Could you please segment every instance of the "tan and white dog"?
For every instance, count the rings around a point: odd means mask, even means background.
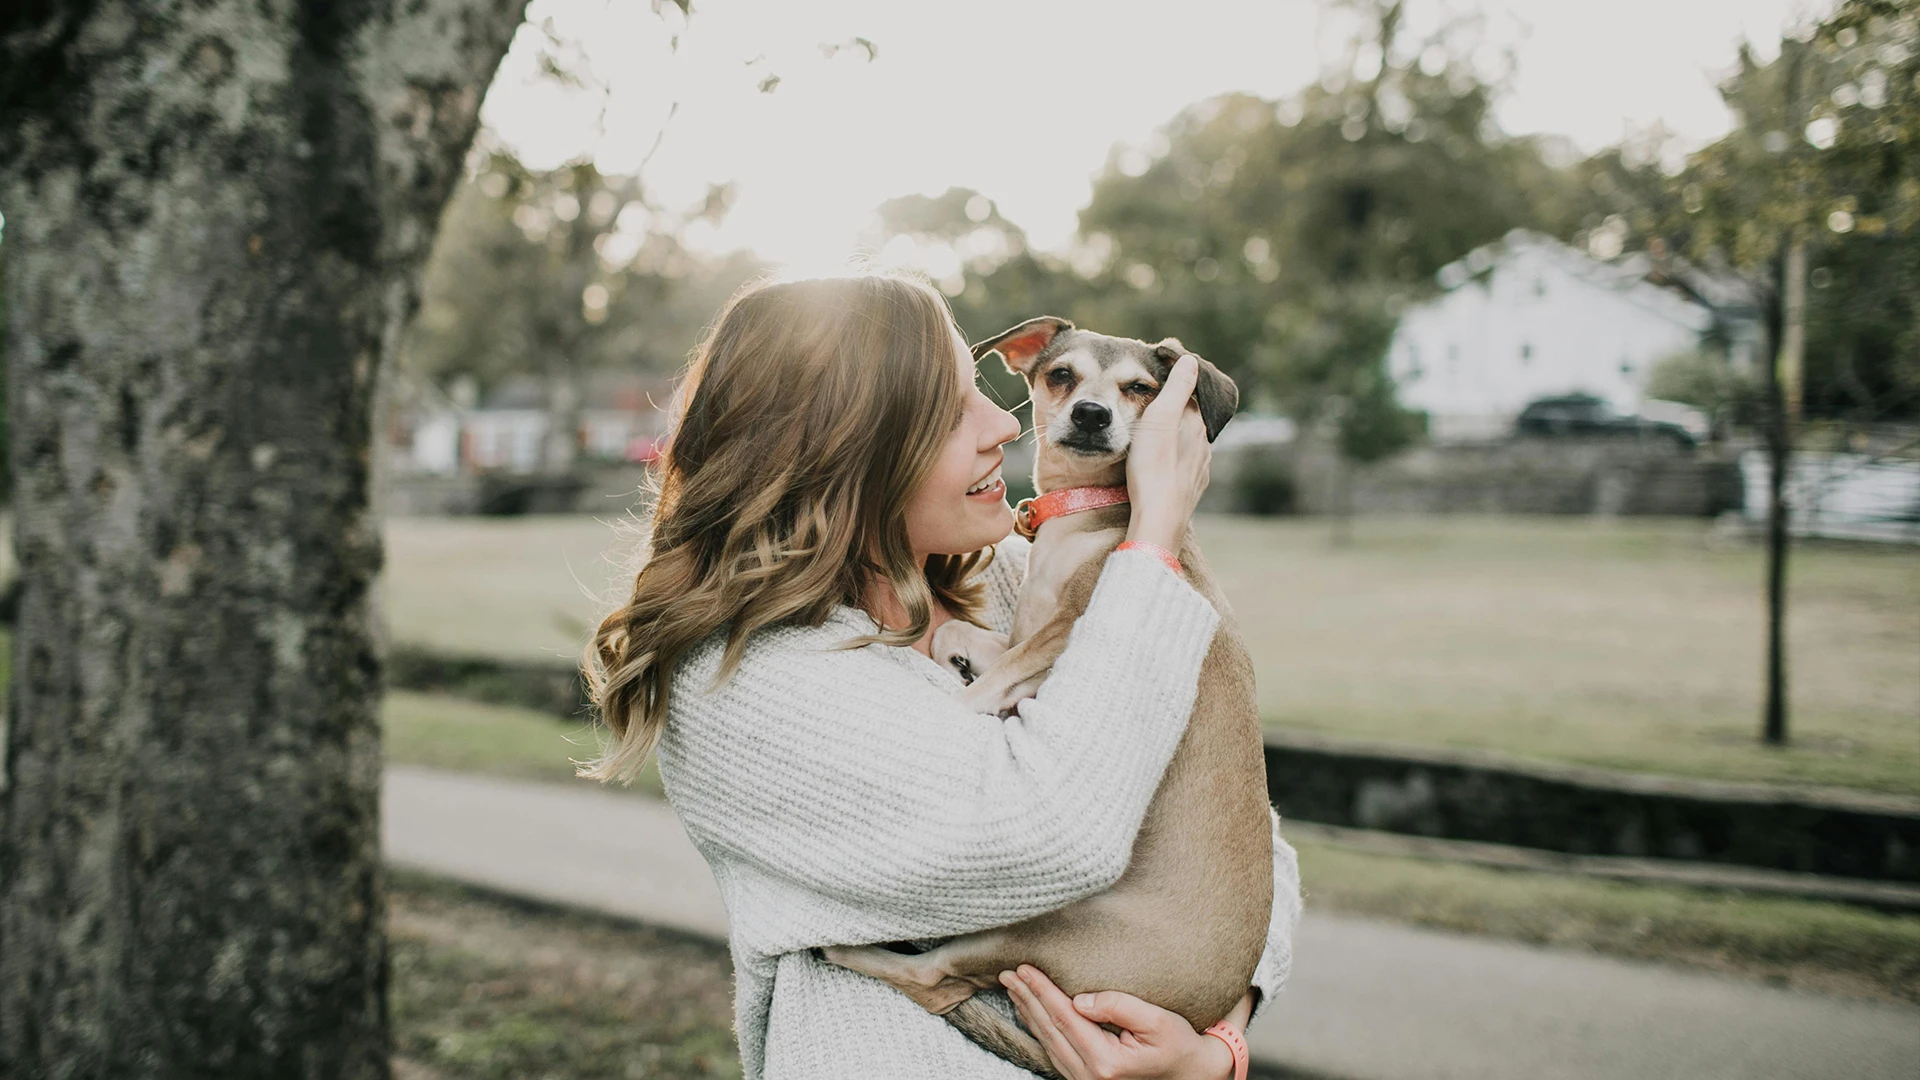
[[[827,959],[886,981],[999,1055],[1041,1075],[1056,1075],[1039,1043],[973,994],[998,985],[998,973],[1028,962],[1069,993],[1122,990],[1180,1014],[1200,1031],[1225,1017],[1245,993],[1267,937],[1272,899],[1272,850],[1265,772],[1252,666],[1227,606],[1188,530],[1176,553],[1189,580],[1224,616],[1200,672],[1196,702],[1183,738],[1146,813],[1124,876],[1104,893],[1012,926],[963,936],[913,955],[874,945],[823,949]],[[994,350],[1028,382],[1038,444],[1034,480],[1040,495],[1017,510],[1018,528],[1034,540],[1011,634],[1003,636],[956,619],[943,625],[933,639],[934,654],[971,679],[961,697],[979,712],[1007,712],[1041,685],[1089,600],[1107,555],[1123,540],[1130,519],[1123,486],[1132,425],[1185,349],[1173,338],[1155,344],[1081,331],[1062,318],[1032,319],[973,347],[976,360]],[[1234,413],[1238,395],[1232,380],[1201,359],[1196,400],[1211,441]]]

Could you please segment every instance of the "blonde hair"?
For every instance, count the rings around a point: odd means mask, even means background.
[[[960,420],[966,394],[953,355],[953,321],[944,296],[923,282],[895,274],[869,273],[857,276],[747,285],[729,301],[684,375],[670,439],[654,470],[651,529],[629,599],[602,620],[587,647],[582,664],[592,703],[611,737],[595,761],[576,764],[582,777],[628,781],[640,768],[664,731],[674,668],[690,648],[724,626],[728,638],[715,686],[736,670],[752,632],[777,623],[819,626],[838,604],[859,604],[874,581],[888,582],[908,615],[908,624],[848,641],[909,645],[926,633],[935,597],[957,617],[977,619],[981,586],[966,581],[983,554],[913,559],[903,511]]]

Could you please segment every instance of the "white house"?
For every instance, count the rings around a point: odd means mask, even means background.
[[[1645,259],[1605,263],[1550,237],[1517,229],[1442,269],[1439,279],[1445,293],[1404,313],[1391,343],[1388,364],[1403,406],[1428,413],[1430,434],[1439,439],[1485,437],[1509,431],[1515,416],[1528,402],[1544,396],[1581,392],[1604,398],[1625,413],[1641,409],[1648,372],[1663,358],[1697,349],[1716,331],[1736,365],[1750,364],[1751,336],[1743,325],[1728,330],[1725,317],[1682,290],[1651,282]]]

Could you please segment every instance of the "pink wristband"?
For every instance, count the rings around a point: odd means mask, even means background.
[[[1141,550],[1151,553],[1177,574],[1182,574],[1184,571],[1176,556],[1166,549],[1155,544],[1139,541],[1127,541],[1120,544],[1115,550],[1122,551],[1133,549]]]
[[[1250,1063],[1250,1057],[1247,1045],[1241,1032],[1228,1021],[1223,1020],[1206,1029],[1204,1034],[1216,1037],[1227,1045],[1232,1055],[1234,1064],[1234,1080],[1247,1080]]]

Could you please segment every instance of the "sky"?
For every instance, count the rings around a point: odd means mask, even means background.
[[[691,18],[658,0],[536,0],[483,107],[482,121],[534,168],[591,155],[605,172],[642,172],[657,205],[697,202],[709,183],[733,182],[738,202],[718,229],[697,228],[689,242],[711,252],[747,247],[766,258],[805,269],[835,265],[855,250],[880,201],[966,185],[984,193],[1043,250],[1065,250],[1096,175],[1116,146],[1150,147],[1153,132],[1187,105],[1230,90],[1278,98],[1315,81],[1344,50],[1351,27],[1313,0],[970,0],[966,4],[904,0],[695,0]],[[1688,150],[1716,139],[1732,122],[1714,87],[1746,39],[1770,57],[1782,30],[1831,8],[1827,0],[1408,0],[1408,33],[1418,39],[1453,13],[1478,13],[1487,64],[1509,47],[1517,63],[1510,89],[1495,111],[1508,133],[1555,133],[1589,153],[1657,122]],[[545,25],[572,67],[589,72],[605,87],[570,88],[538,70]],[[851,43],[857,35],[875,43],[875,58]],[[780,83],[768,94],[758,85],[775,74]]]

